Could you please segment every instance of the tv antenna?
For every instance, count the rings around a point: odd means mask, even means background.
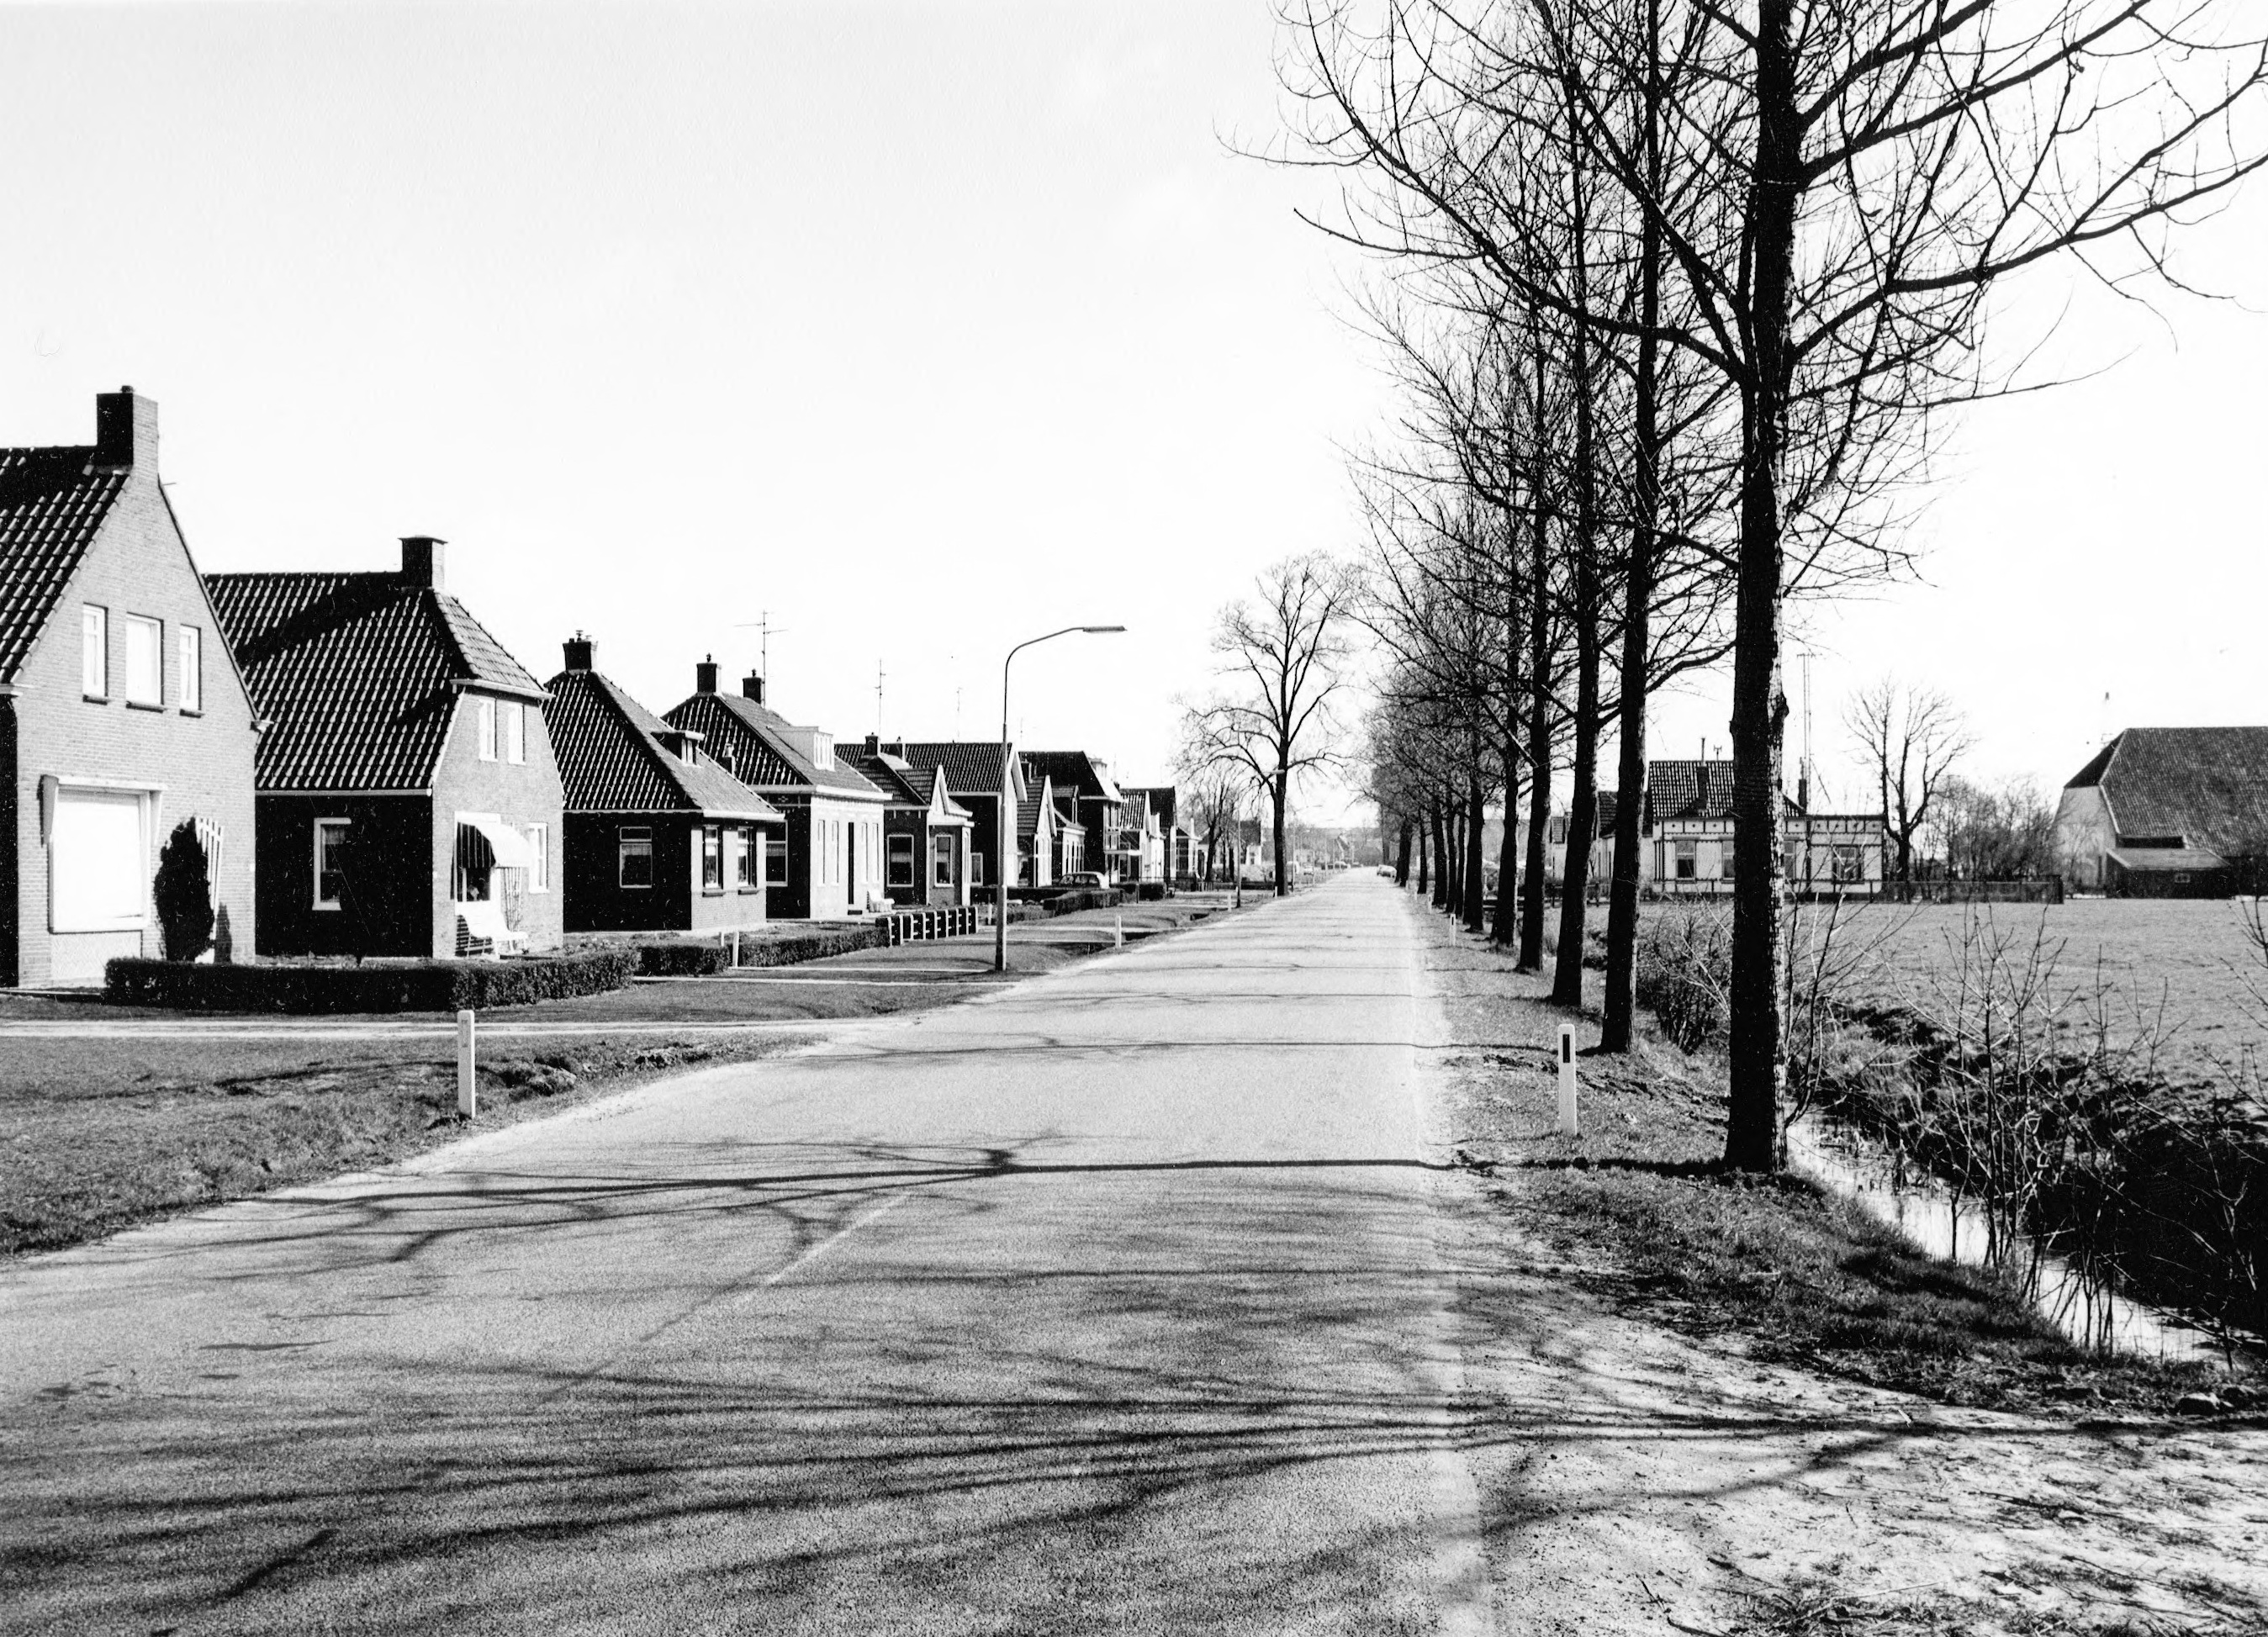
[[[877,665],[876,700],[876,732],[878,737],[886,731],[884,718],[884,685],[886,674],[881,662],[878,660]]]
[[[770,620],[768,610],[760,610],[759,620],[753,622],[740,622],[733,628],[740,629],[755,628],[759,632],[760,650],[759,674],[770,679],[768,647],[770,635],[784,633],[787,628],[772,624]]]

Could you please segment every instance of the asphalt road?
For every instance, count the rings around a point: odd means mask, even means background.
[[[1419,1106],[1411,913],[1375,879],[1344,878],[1287,902],[1098,958],[953,1009],[841,1027],[815,1052],[706,1072],[457,1144],[405,1168],[210,1212],[0,1273],[0,1629],[17,1631],[1424,1632],[1484,1629],[1470,1475],[1459,1451],[1433,1157]]]

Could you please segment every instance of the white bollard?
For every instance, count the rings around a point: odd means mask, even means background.
[[[476,1115],[476,1087],[475,1069],[475,1011],[463,1009],[457,1013],[458,1031],[457,1039],[458,1105],[461,1115],[469,1120]]]
[[[732,952],[731,966],[736,970],[741,965],[741,932],[736,929],[732,933],[731,949]]]
[[[1124,941],[1123,921],[1123,914],[1114,915],[1114,947],[1123,947]]]
[[[1577,1090],[1574,1025],[1562,1022],[1558,1034],[1558,1087],[1557,1132],[1571,1137],[1580,1135]]]

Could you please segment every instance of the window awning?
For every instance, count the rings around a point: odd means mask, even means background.
[[[456,816],[458,826],[475,829],[488,841],[498,867],[528,869],[535,868],[538,864],[534,850],[524,835],[504,823],[497,814],[460,811]]]

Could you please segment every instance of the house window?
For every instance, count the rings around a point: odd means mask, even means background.
[[[526,760],[525,745],[525,708],[519,701],[506,701],[501,706],[504,759],[512,764],[524,764]]]
[[[320,910],[336,910],[342,907],[350,821],[345,818],[317,818],[314,823],[313,845],[314,894],[313,907]]]
[[[474,825],[460,822],[455,832],[453,895],[458,902],[486,902],[493,896],[494,871],[498,868],[493,847],[488,836]]]
[[[1733,839],[1727,838],[1719,842],[1719,874],[1721,880],[1730,884],[1734,878],[1736,844]]]
[[[179,669],[179,707],[185,713],[195,714],[202,711],[202,652],[201,632],[198,628],[184,625],[177,628]]]
[[[910,834],[895,833],[888,837],[888,885],[892,887],[911,887],[914,884],[914,839]]]
[[[1697,876],[1697,843],[1694,838],[1679,838],[1675,842],[1675,877],[1681,880],[1693,880]]]
[[[107,610],[100,606],[86,605],[83,608],[82,632],[83,694],[90,699],[106,699],[108,693],[107,634]]]
[[[788,857],[786,842],[784,838],[767,836],[763,842],[765,853],[765,881],[770,885],[784,885],[788,880]]]
[[[618,831],[618,885],[624,889],[650,889],[653,883],[653,865],[651,831],[648,827],[622,826]]]
[[[1839,884],[1863,882],[1865,878],[1864,849],[1859,846],[1837,844],[1833,848],[1833,880]]]
[[[497,701],[491,698],[482,697],[476,701],[477,753],[479,760],[493,762],[497,759]]]
[[[701,878],[702,890],[705,892],[721,892],[724,888],[724,845],[722,826],[710,825],[702,828]]]
[[[741,826],[733,830],[734,851],[734,880],[736,887],[742,892],[755,891],[759,886],[758,873],[764,841],[761,833],[750,827]]]
[[[948,833],[938,835],[932,839],[932,885],[946,888],[953,885],[954,838]]]
[[[548,824],[535,823],[525,826],[524,833],[533,855],[533,862],[527,870],[526,890],[532,893],[547,892],[549,889]]]
[[[50,821],[51,930],[59,932],[136,930],[147,925],[150,878],[148,824],[151,793],[132,790],[61,788],[55,790]]]
[[[152,708],[163,706],[162,644],[162,623],[154,618],[129,614],[124,620],[127,703]]]

